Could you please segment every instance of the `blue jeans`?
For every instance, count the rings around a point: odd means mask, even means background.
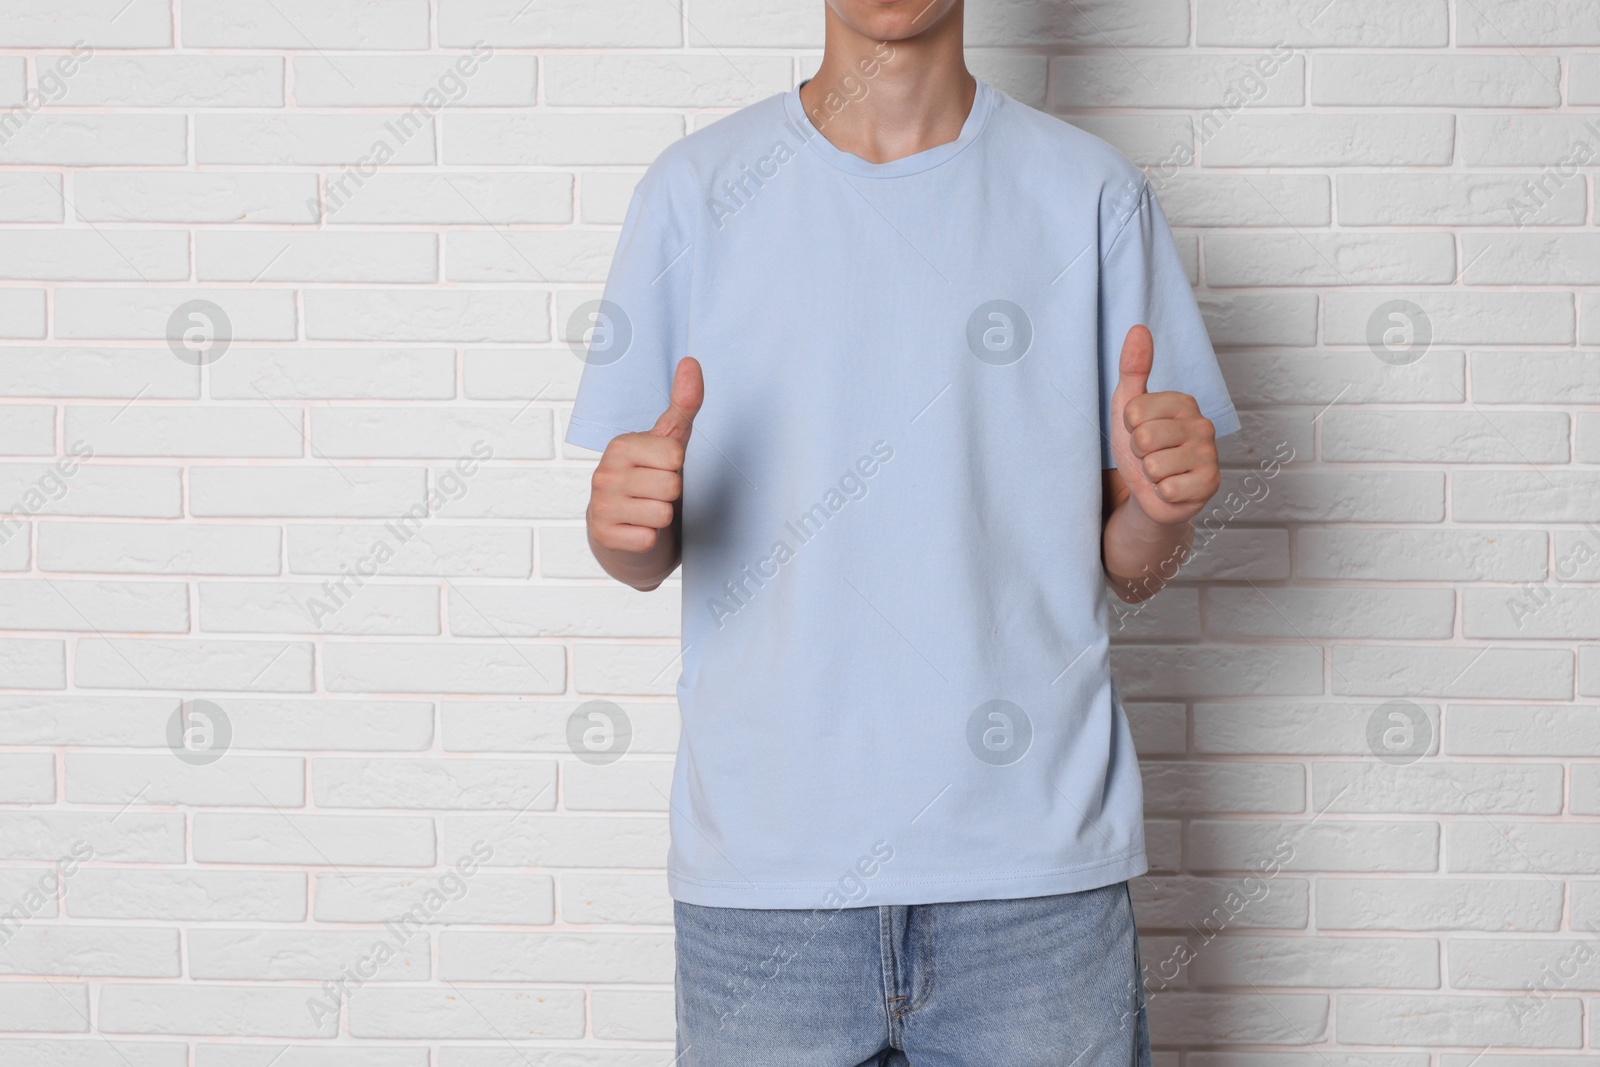
[[[681,903],[675,905],[676,955],[677,1067],[1103,1067],[1150,1067],[1149,1041],[1132,906],[1125,882],[1088,891],[1022,899],[815,910],[759,910],[705,907]]]

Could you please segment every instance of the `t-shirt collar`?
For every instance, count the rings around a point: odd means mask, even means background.
[[[896,177],[921,172],[940,165],[962,152],[981,134],[998,96],[983,80],[978,80],[974,100],[958,137],[954,140],[902,158],[884,163],[875,163],[836,147],[817,129],[801,104],[798,86],[784,95],[786,123],[800,140],[808,144],[822,159],[838,169],[857,175],[878,178]]]

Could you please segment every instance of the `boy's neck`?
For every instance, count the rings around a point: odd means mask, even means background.
[[[965,66],[960,4],[926,31],[905,39],[883,43],[860,34],[827,9],[824,58],[815,76],[800,89],[800,101],[824,137],[838,148],[874,163],[891,162],[957,139],[975,100],[976,81]]]

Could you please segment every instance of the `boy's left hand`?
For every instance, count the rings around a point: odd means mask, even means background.
[[[1202,415],[1195,397],[1179,392],[1147,392],[1147,385],[1154,359],[1154,344],[1149,329],[1138,324],[1128,332],[1120,358],[1119,379],[1111,400],[1111,446],[1117,469],[1133,500],[1151,521],[1166,525],[1185,524],[1201,511],[1220,486],[1220,474],[1213,422]]]

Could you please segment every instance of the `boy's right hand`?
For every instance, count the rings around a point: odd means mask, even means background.
[[[621,434],[610,441],[592,477],[592,490],[586,518],[591,539],[602,548],[622,552],[646,552],[656,547],[660,530],[672,525],[681,492],[685,451],[695,418],[704,398],[703,374],[697,360],[687,356],[677,364],[668,405],[649,432]]]

